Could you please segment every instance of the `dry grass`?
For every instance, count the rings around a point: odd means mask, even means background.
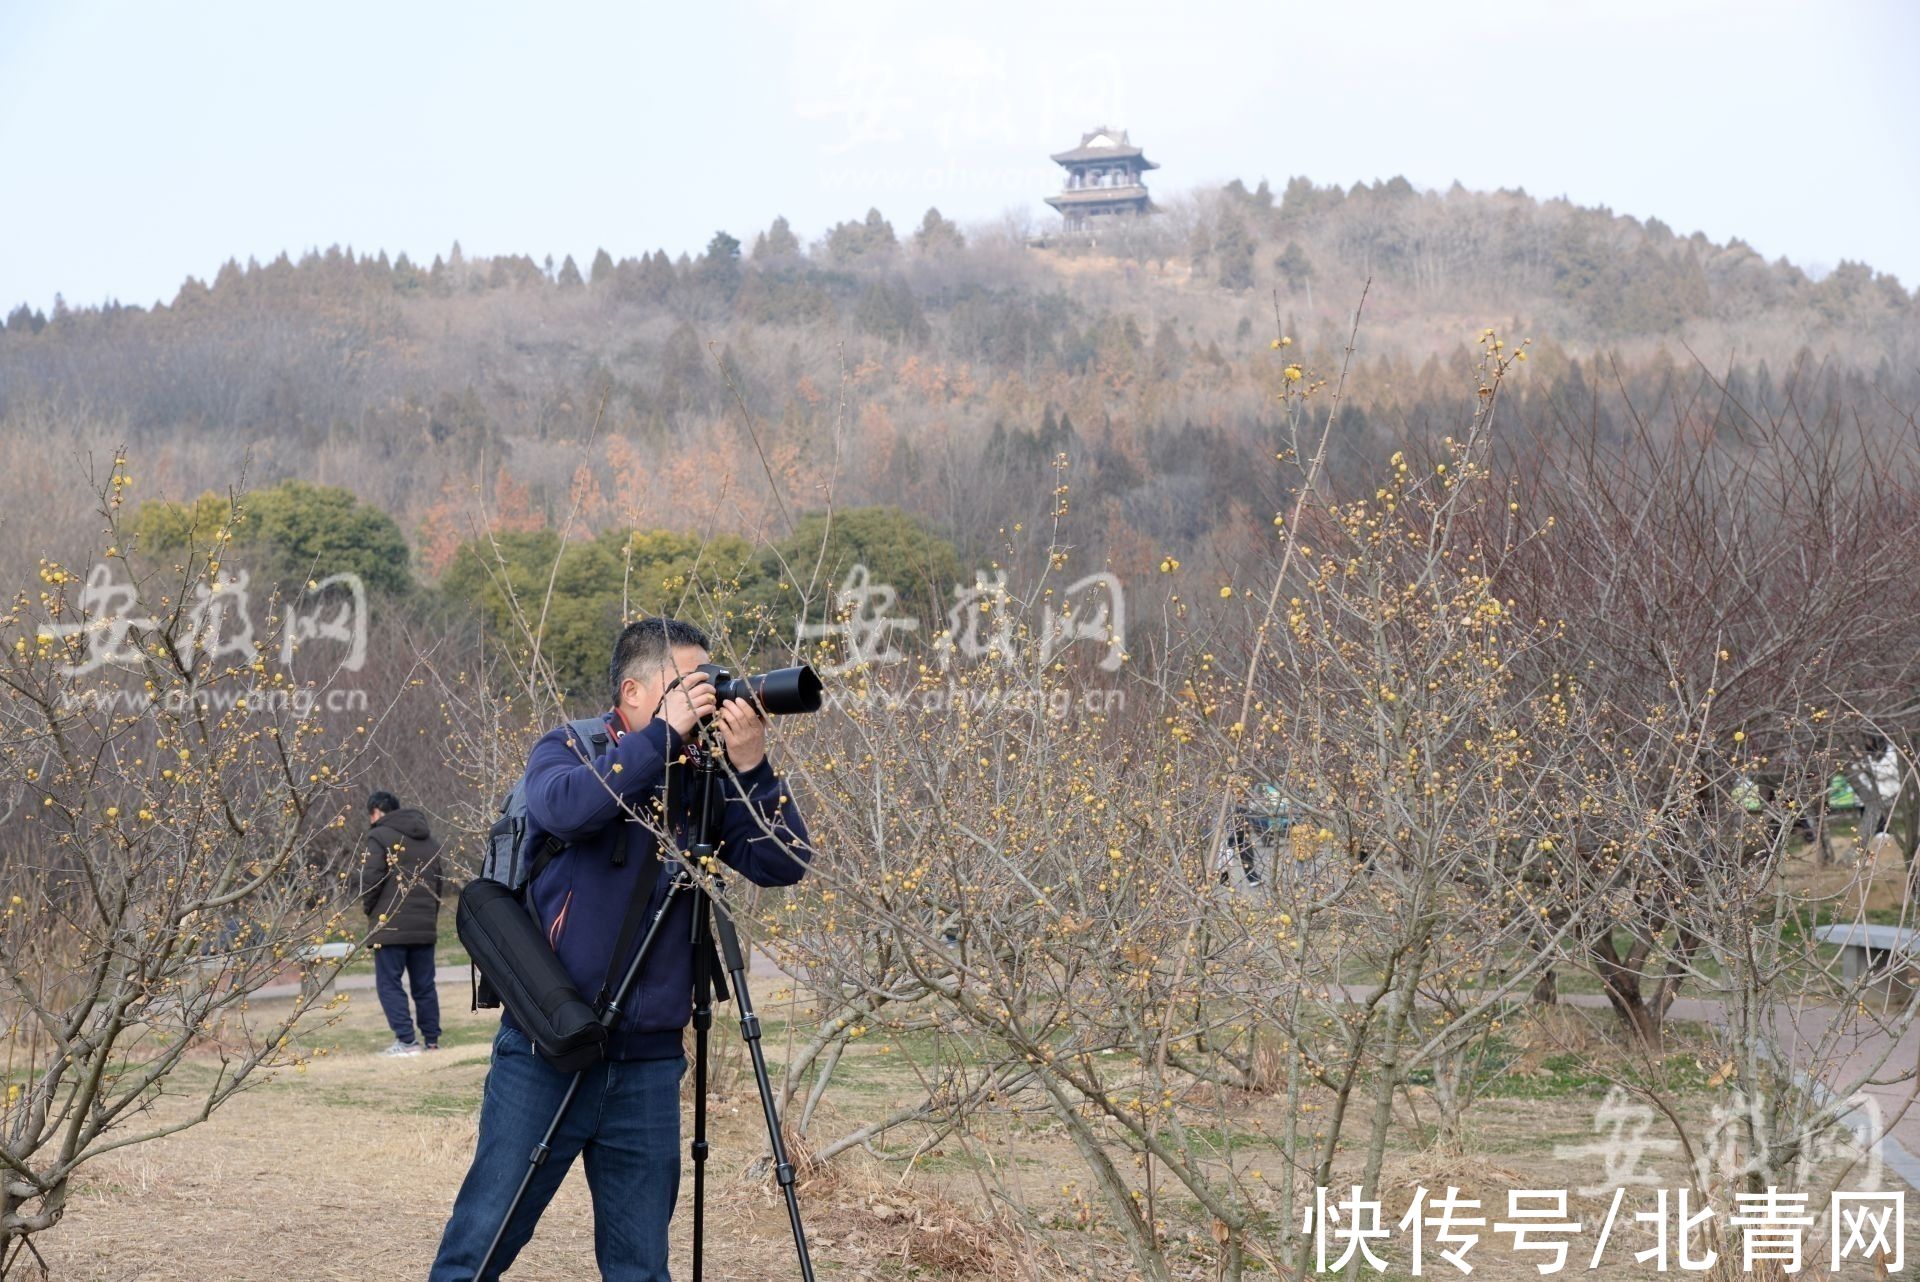
[[[369,1052],[385,1038],[375,1002],[361,992],[333,1034],[344,1048],[296,1074],[246,1094],[207,1123],[162,1142],[116,1153],[89,1167],[66,1222],[41,1241],[56,1278],[98,1282],[296,1282],[424,1276],[470,1154],[493,1017],[450,1011],[445,1049],[435,1055],[388,1061]],[[791,1141],[803,1211],[821,1277],[1022,1280],[1133,1276],[1123,1249],[1099,1205],[1076,1224],[1065,1189],[1084,1187],[1085,1175],[1065,1135],[1033,1117],[970,1149],[951,1139],[910,1163],[853,1152],[822,1168],[805,1138]],[[1470,1117],[1470,1157],[1390,1150],[1382,1194],[1396,1220],[1416,1184],[1481,1199],[1491,1219],[1504,1211],[1507,1188],[1578,1188],[1599,1176],[1594,1161],[1557,1155],[1595,1141],[1593,1098],[1489,1100]],[[796,1275],[783,1201],[763,1162],[764,1126],[749,1074],[722,1072],[710,1113],[716,1154],[709,1167],[709,1276],[720,1282]],[[591,1208],[583,1179],[568,1179],[511,1276],[518,1282],[594,1277]],[[846,1066],[864,1089],[829,1095],[817,1140],[889,1102],[910,1076],[900,1060],[861,1049]],[[1155,1196],[1184,1276],[1211,1277],[1218,1254],[1177,1184],[1156,1170]],[[1282,1098],[1237,1091],[1231,1105],[1246,1134],[1276,1137],[1284,1122]],[[1476,1256],[1475,1276],[1499,1281],[1535,1277],[1532,1261],[1489,1245]],[[1282,1177],[1277,1152],[1263,1142],[1233,1158],[1256,1181]],[[1570,1019],[1521,1050],[1548,1053],[1596,1033]],[[685,1268],[689,1222],[684,1203],[673,1233],[675,1267]],[[1605,1198],[1573,1198],[1571,1213],[1597,1224],[1606,1212]],[[973,1161],[992,1161],[1001,1189],[990,1195]],[[1332,1182],[1342,1188],[1360,1174],[1343,1160]],[[723,1058],[738,1040],[730,1031],[714,1045]]]
[[[56,1278],[103,1282],[226,1282],[231,1279],[324,1282],[424,1276],[471,1153],[493,1016],[449,1010],[444,1051],[392,1061],[360,1048],[377,1042],[383,1027],[370,994],[360,993],[336,1033],[350,1047],[236,1099],[210,1121],[163,1141],[110,1154],[88,1167],[66,1220],[39,1242]],[[951,1277],[1006,1277],[1017,1248],[1001,1228],[976,1222],[959,1203],[846,1163],[808,1170],[798,1192],[823,1275],[858,1276],[896,1272],[899,1261]],[[715,1155],[709,1165],[708,1276],[718,1282],[794,1275],[793,1246],[781,1197],[759,1162],[766,1134],[750,1077],[736,1074],[710,1112]],[[511,1275],[517,1282],[556,1282],[593,1276],[592,1210],[583,1179],[566,1181]],[[684,1213],[674,1223],[674,1260],[684,1268],[689,1222]],[[792,1156],[807,1170],[810,1151],[801,1142]]]

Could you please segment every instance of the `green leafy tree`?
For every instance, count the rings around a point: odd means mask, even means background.
[[[590,541],[564,544],[553,530],[510,533],[460,546],[441,584],[449,600],[475,608],[492,634],[522,656],[531,654],[535,645],[564,695],[588,705],[606,698],[607,666],[613,640],[626,619],[668,613],[700,623],[721,643],[737,628],[750,637],[766,593],[763,566],[748,541],[731,535],[709,537],[658,529],[646,531],[609,530]]]
[[[208,492],[190,502],[156,500],[142,503],[134,515],[132,525],[137,547],[143,551],[168,553],[211,550],[216,533],[234,516],[234,504],[226,497],[213,492]]]
[[[349,490],[289,480],[241,498],[232,525],[232,563],[248,566],[274,583],[296,590],[307,581],[344,573],[358,575],[370,591],[400,596],[413,588],[408,545],[397,523],[383,511],[363,503]],[[228,498],[210,492],[189,503],[151,502],[141,506],[134,521],[139,547],[149,553],[211,551],[217,534],[234,510]]]
[[[808,514],[799,521],[793,534],[776,545],[766,558],[765,575],[772,583],[770,605],[787,636],[792,636],[791,621],[797,621],[803,595],[816,621],[832,607],[835,595],[863,568],[869,585],[894,589],[900,614],[943,615],[962,573],[957,549],[916,518],[891,506],[871,506]]]

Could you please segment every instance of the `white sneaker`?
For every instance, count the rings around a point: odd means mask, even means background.
[[[402,1042],[396,1041],[378,1054],[384,1057],[406,1057],[415,1056],[423,1053],[420,1045],[416,1042]]]

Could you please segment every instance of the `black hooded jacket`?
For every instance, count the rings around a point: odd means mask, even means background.
[[[432,944],[436,942],[444,876],[439,841],[432,836],[425,816],[419,810],[404,808],[383,816],[368,832],[362,850],[360,896],[373,930],[370,942],[376,945]]]

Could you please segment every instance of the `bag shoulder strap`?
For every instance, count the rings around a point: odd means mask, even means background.
[[[584,743],[587,757],[597,756],[612,739],[602,716],[570,720],[567,725],[577,744]],[[532,883],[557,855],[566,848],[567,843],[550,834],[544,838],[530,860],[528,874],[523,885],[523,893],[529,894]]]
[[[644,877],[636,877],[634,890],[617,936],[603,983],[594,1004],[596,1011],[604,1011],[613,994],[613,988],[630,951],[636,945],[649,909],[661,888],[663,875],[667,870],[663,869],[650,880]]]

